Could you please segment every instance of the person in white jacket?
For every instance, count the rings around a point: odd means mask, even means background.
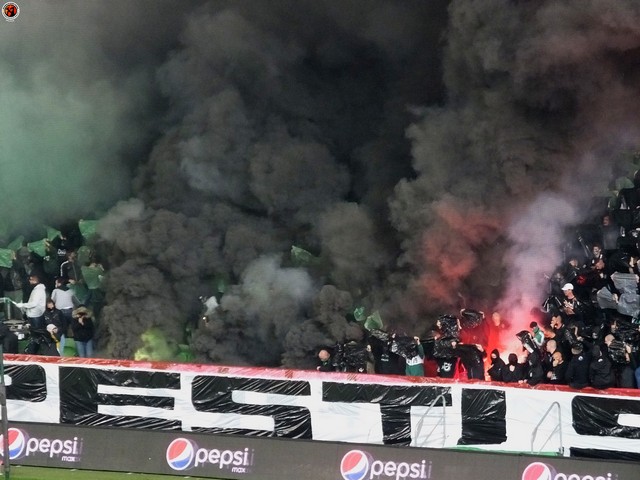
[[[34,287],[27,302],[23,303],[17,303],[17,306],[22,309],[26,316],[31,330],[36,329],[44,329],[45,327],[44,313],[46,309],[46,305],[47,297],[45,285],[41,281],[39,274],[31,274],[29,277],[29,283],[34,286]]]

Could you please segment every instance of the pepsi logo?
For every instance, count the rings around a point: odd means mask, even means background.
[[[28,438],[25,432],[16,428],[8,428],[9,459],[12,460],[20,458],[25,454]],[[4,456],[2,445],[4,445],[4,435],[0,435],[0,456]]]
[[[522,476],[522,480],[553,480],[555,475],[555,474],[548,465],[540,462],[535,462],[528,465],[525,469]]]
[[[360,450],[351,450],[344,455],[340,465],[340,471],[344,480],[364,480],[369,469],[369,455]]]
[[[192,441],[184,438],[177,438],[170,443],[166,451],[166,460],[168,464],[173,470],[180,471],[187,470],[192,466],[195,456],[196,447]]]

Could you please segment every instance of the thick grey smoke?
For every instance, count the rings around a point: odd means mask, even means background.
[[[637,148],[640,32],[640,7],[633,1],[506,2],[495,0],[435,1],[280,1],[269,2],[219,1],[191,3],[177,18],[173,2],[123,2],[128,14],[111,16],[112,2],[63,2],[67,9],[24,1],[17,21],[4,27],[0,72],[15,89],[4,105],[15,105],[13,118],[25,127],[9,143],[3,187],[11,195],[30,191],[29,197],[17,197],[15,215],[7,217],[5,231],[19,229],[23,218],[50,223],[94,214],[100,216],[101,248],[109,252],[106,303],[101,319],[102,353],[116,357],[133,357],[143,332],[156,327],[182,343],[186,326],[198,320],[203,306],[198,297],[217,295],[221,307],[198,326],[192,345],[198,360],[225,363],[308,366],[317,346],[362,338],[362,329],[348,317],[356,306],[380,312],[387,326],[420,334],[431,326],[435,316],[461,306],[502,309],[514,316],[536,304],[544,278],[558,263],[565,230],[591,214],[582,208],[593,195],[605,192],[621,150]],[[306,263],[289,257],[292,245],[309,251]],[[24,162],[42,166],[39,177],[24,176]]]
[[[415,270],[407,304],[423,301],[426,309],[454,307],[456,292],[484,307],[504,309],[524,325],[522,314],[538,304],[545,276],[561,261],[560,246],[568,226],[577,225],[593,213],[586,208],[592,197],[606,193],[617,153],[626,148],[637,148],[638,71],[634,66],[640,44],[640,31],[633,23],[640,12],[636,2],[531,2],[457,1],[451,2],[444,67],[448,101],[444,108],[429,108],[422,119],[408,129],[414,155],[414,169],[420,174],[415,180],[398,184],[394,201],[394,225],[408,237],[404,260]]]

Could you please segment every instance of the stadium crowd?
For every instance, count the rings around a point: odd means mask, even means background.
[[[11,253],[10,266],[0,267],[0,295],[5,301],[0,332],[4,353],[23,353],[45,355],[65,355],[66,338],[73,338],[76,354],[81,357],[93,357],[97,317],[104,302],[100,283],[105,273],[105,269],[79,233],[72,229],[68,231],[59,231],[53,238],[44,240],[39,249],[24,241]],[[17,307],[28,326],[28,343],[22,352],[11,324],[17,321],[12,306]]]
[[[323,347],[319,354],[318,370],[437,376],[444,378],[459,378],[523,384],[533,386],[543,383],[569,386],[578,389],[589,386],[599,389],[616,388],[640,388],[640,173],[635,174],[633,187],[620,190],[616,200],[584,236],[579,230],[565,248],[563,263],[548,275],[548,289],[544,303],[529,312],[526,320],[505,321],[498,311],[488,315],[476,310],[463,309],[455,314],[440,315],[433,330],[424,339],[372,329],[364,346],[353,342],[333,348]],[[515,351],[504,351],[514,345],[518,347]]]

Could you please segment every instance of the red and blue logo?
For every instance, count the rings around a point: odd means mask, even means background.
[[[26,453],[26,447],[28,439],[26,432],[16,428],[8,428],[8,439],[9,459],[12,460],[20,458]],[[0,456],[4,457],[4,452],[2,447],[4,444],[4,436],[0,434]]]
[[[535,462],[528,465],[525,469],[522,475],[522,480],[553,480],[556,474],[555,470],[548,465],[540,462]]]
[[[182,471],[190,469],[194,462],[196,449],[196,445],[190,440],[183,438],[177,438],[170,443],[166,451],[166,460],[168,464],[173,470]]]
[[[368,472],[370,464],[370,459],[368,454],[360,450],[351,450],[344,455],[340,465],[340,471],[344,480],[363,480],[366,476]]]

